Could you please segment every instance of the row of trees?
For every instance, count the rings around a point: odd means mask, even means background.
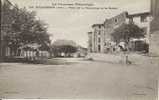
[[[2,8],[2,26],[6,28],[4,28],[1,31],[5,33],[4,38],[4,39],[6,42],[7,46],[11,48],[11,51],[17,52],[15,51],[21,46],[27,44],[36,43],[41,45],[43,49],[47,49],[49,47],[46,45],[50,44],[50,41],[49,36],[47,32],[47,25],[43,22],[42,21],[37,19],[36,17],[36,13],[34,12],[27,11],[26,8],[19,8],[18,6],[14,6],[7,3],[4,3],[1,8]],[[9,27],[7,28],[5,27]]]
[[[145,37],[144,34],[145,34],[143,29],[142,29],[136,25],[132,23],[128,24],[123,24],[114,30],[114,32],[110,35],[112,36],[114,41],[117,43],[122,42],[120,41],[128,43],[131,38],[141,38]]]

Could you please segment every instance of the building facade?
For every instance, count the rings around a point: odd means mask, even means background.
[[[105,36],[104,39],[105,37],[104,53],[111,52],[113,52],[115,48],[116,43],[114,42],[113,41],[113,37],[112,39],[111,33],[113,33],[116,28],[117,28],[126,22],[127,14],[129,13],[125,12],[123,12],[109,19],[106,19],[104,22],[104,28],[105,26],[104,32]]]
[[[88,52],[92,52],[93,51],[92,48],[92,32],[88,32]]]
[[[151,23],[151,30],[152,32],[158,30],[159,30],[159,0],[151,0],[151,14],[153,18],[152,22]]]
[[[151,0],[151,17],[152,15],[151,29],[150,28],[151,32],[150,45],[150,51],[151,53],[159,56],[159,0]]]
[[[143,12],[143,13],[129,14],[127,17],[127,23],[133,23],[138,26],[142,29],[143,29],[145,37],[146,37],[146,42],[149,43],[150,38],[149,40],[150,36],[150,29],[151,17],[149,12]]]
[[[93,31],[91,35],[93,35],[89,37],[93,38],[89,40],[91,40],[92,50],[91,48],[92,52],[103,52],[104,48],[104,44],[105,38],[103,38],[105,34],[104,33],[104,25],[102,24],[94,24],[93,26],[92,24]]]
[[[159,1],[157,0],[151,0],[151,12],[152,16],[157,17],[159,16]]]
[[[130,14],[129,16],[128,12],[124,12],[120,13],[120,14],[109,19],[107,19],[102,23],[104,24],[96,24],[92,25],[92,27],[93,31],[88,33],[89,41],[89,50],[92,52],[105,53],[109,51],[112,51],[114,47],[116,44],[113,40],[111,34],[112,32],[113,34],[114,30],[120,26],[125,23],[133,23],[137,25],[145,31],[145,36],[147,41],[149,40],[150,20],[150,13],[148,12],[134,14]]]

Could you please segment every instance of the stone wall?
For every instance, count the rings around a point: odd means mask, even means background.
[[[155,17],[159,16],[159,0],[151,0],[151,12],[152,16],[156,16]]]
[[[151,31],[153,32],[157,30],[159,30],[159,0],[151,0],[151,12],[153,19],[151,23]]]
[[[151,31],[154,32],[158,30],[159,30],[159,17],[156,17],[152,20],[151,25]]]
[[[151,12],[153,19],[151,23],[151,31],[150,46],[150,52],[154,54],[159,56],[159,0],[151,0]]]
[[[151,53],[156,56],[159,56],[159,31],[156,31],[152,33],[150,39],[150,53]]]

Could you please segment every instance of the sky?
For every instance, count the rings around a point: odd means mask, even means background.
[[[149,11],[150,7],[150,0],[8,0],[12,2],[10,3],[16,4],[21,8],[25,7],[29,10],[32,11],[36,11],[37,15],[37,18],[47,23],[48,27],[48,33],[50,34],[52,42],[53,42],[59,39],[63,39],[72,40],[76,42],[78,44],[84,47],[87,47],[88,35],[87,33],[91,31],[93,31],[92,30],[91,26],[94,24],[99,24],[104,22],[106,20],[104,19],[110,18],[124,11],[128,11],[130,14],[142,12]],[[102,10],[90,9],[92,10],[84,9],[62,9],[44,8],[40,8],[42,9],[36,8],[30,8],[30,6],[51,6],[52,4],[53,3],[61,3],[65,4],[72,3],[89,4],[93,4],[94,6],[92,7],[103,7],[107,8],[108,7],[113,7],[118,9],[106,9]]]

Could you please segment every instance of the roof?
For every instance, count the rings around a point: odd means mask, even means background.
[[[75,46],[76,48],[77,44],[72,40],[59,39],[59,40],[54,41],[53,46],[59,46],[68,45]]]
[[[145,41],[147,39],[145,38],[134,38],[130,39],[130,41]]]
[[[37,49],[42,45],[40,45],[36,43],[29,43],[31,44],[26,44],[20,47],[22,49],[28,48],[33,49]]]
[[[88,34],[92,34],[92,32],[88,32]]]
[[[150,14],[150,12],[143,12],[141,13],[129,14],[127,17],[131,18],[132,17],[145,16],[149,16]]]
[[[93,24],[92,27],[100,26],[104,26],[104,24]]]

